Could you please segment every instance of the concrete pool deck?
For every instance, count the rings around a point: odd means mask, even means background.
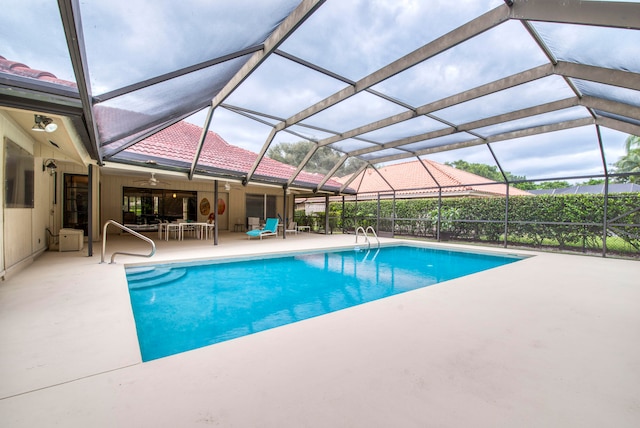
[[[520,262],[256,334],[145,363],[141,362],[123,265],[144,263],[150,260],[118,255],[115,265],[100,264],[100,245],[94,244],[94,257],[86,257],[87,247],[81,252],[46,252],[29,267],[0,284],[0,427],[187,427],[196,426],[251,427],[640,427],[640,261],[486,248],[490,251],[536,255]],[[248,241],[243,233],[222,233],[217,247],[210,241],[157,241],[158,249],[151,262],[346,246],[354,246],[354,235],[318,235],[303,233],[291,237]],[[108,236],[107,259],[116,250],[149,252],[146,244],[130,236]],[[460,248],[469,247],[433,243],[437,246]]]

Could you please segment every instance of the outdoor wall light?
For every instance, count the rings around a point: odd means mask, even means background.
[[[35,114],[34,119],[35,123],[31,129],[33,131],[42,132],[46,132],[50,133],[55,131],[58,127],[51,118],[41,115]]]
[[[230,182],[226,182],[224,186],[224,188],[226,191],[230,191],[231,187],[232,186],[228,183]]]
[[[42,171],[43,170],[44,171],[48,169],[50,174],[52,175],[55,171],[57,169],[57,165],[56,165],[54,160],[52,159],[47,159],[43,161]]]

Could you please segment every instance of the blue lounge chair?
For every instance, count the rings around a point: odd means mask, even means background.
[[[263,236],[268,236],[277,235],[277,228],[279,220],[278,218],[267,218],[265,226],[261,229],[256,229],[245,232],[248,236],[248,239],[251,239],[253,237],[260,237],[261,240]]]

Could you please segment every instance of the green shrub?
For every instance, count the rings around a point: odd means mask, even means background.
[[[604,195],[593,194],[517,196],[508,198],[507,231],[508,240],[512,242],[529,243],[535,246],[550,245],[564,249],[579,246],[583,248],[597,248],[602,245],[604,206]],[[471,240],[496,242],[504,238],[505,229],[506,199],[502,197],[475,198],[474,197],[442,198],[440,210],[440,227],[454,238]],[[438,219],[438,200],[434,198],[395,200],[395,214],[392,200],[380,200],[380,226],[386,230],[391,230],[391,223],[395,234],[423,237],[435,236]],[[640,251],[640,227],[636,226],[640,223],[640,195],[636,193],[610,195],[607,201],[608,234],[622,241]],[[346,202],[342,211],[342,202],[330,204],[330,212],[334,214],[343,230],[354,230],[356,226],[375,226],[378,221],[378,200],[370,201]]]

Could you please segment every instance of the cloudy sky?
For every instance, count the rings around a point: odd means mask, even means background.
[[[257,44],[280,20],[299,3],[295,0],[259,2],[248,0],[221,1],[187,0],[151,8],[146,0],[85,1],[80,1],[92,91],[96,95]],[[502,0],[327,0],[279,49],[351,80],[356,81],[484,13],[504,4]],[[415,108],[548,62],[546,57],[520,22],[507,22],[372,87]],[[55,0],[0,0],[4,13],[0,15],[0,55],[69,80],[74,80]],[[603,173],[603,168],[595,130],[592,126],[492,144],[492,148],[503,169],[529,178],[560,177]],[[348,84],[316,72],[273,54],[224,103],[279,118],[287,118],[343,88]],[[540,23],[535,28],[561,59],[640,72],[639,32]],[[458,124],[574,95],[561,78],[549,78],[434,113],[439,118]],[[401,112],[405,109],[368,93],[361,93],[300,123],[340,133]],[[230,143],[258,152],[272,128],[222,108],[217,108],[211,127]],[[441,122],[423,117],[368,134],[367,138],[380,143],[444,127]],[[485,145],[429,155],[433,159],[441,162],[457,160],[496,164]],[[612,163],[623,154],[625,134],[603,128],[606,162]],[[319,141],[332,134],[296,125],[292,130]],[[351,150],[369,146],[355,139],[336,143],[336,149]],[[296,142],[301,137],[280,131],[274,142]],[[557,112],[569,119],[586,117],[586,109]],[[202,126],[205,115],[203,111],[187,120]],[[413,149],[429,147],[418,142]],[[123,104],[135,101],[130,97]]]

